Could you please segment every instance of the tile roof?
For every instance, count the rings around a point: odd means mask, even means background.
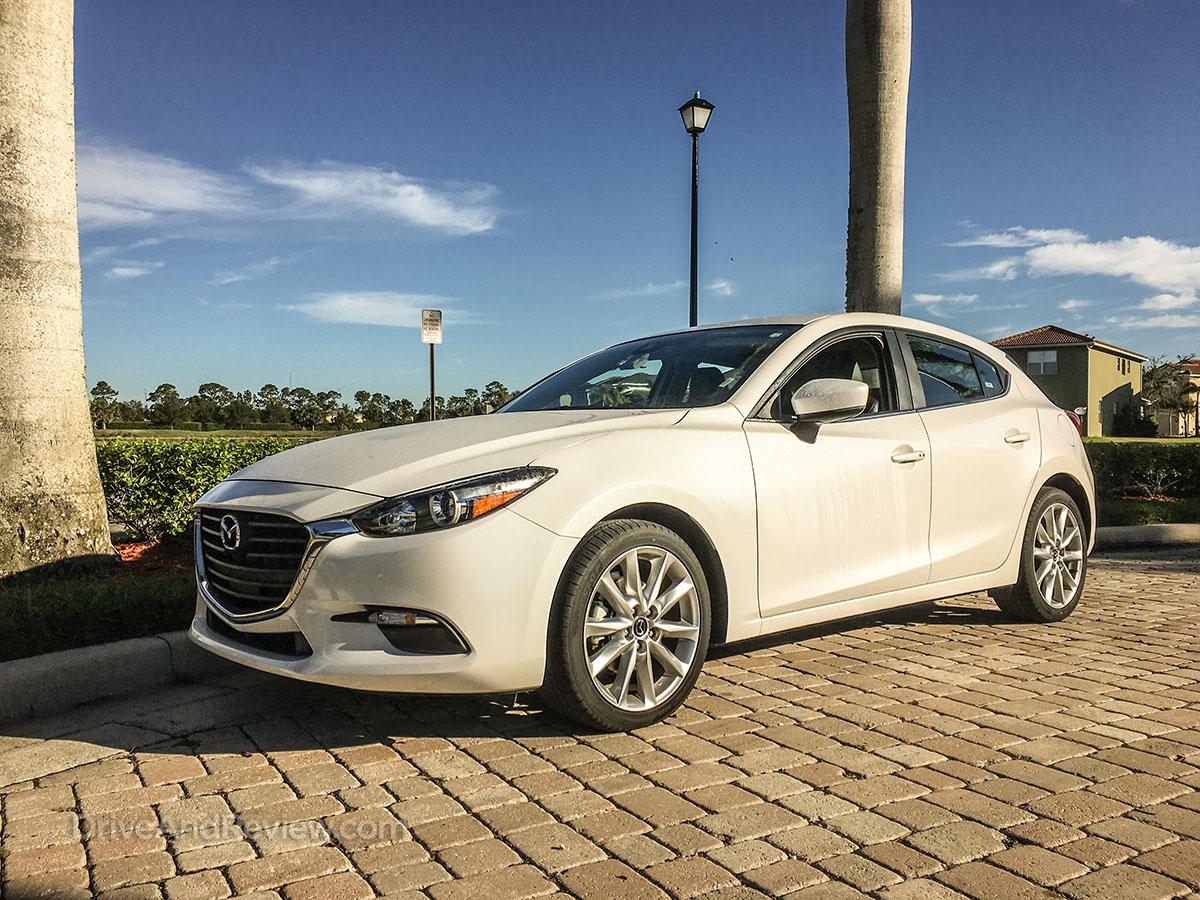
[[[1074,332],[1056,325],[1045,325],[994,341],[993,345],[999,347],[1016,347],[1071,344],[1090,344],[1094,341],[1089,335]]]
[[[1000,348],[1018,348],[1044,346],[1085,345],[1144,361],[1149,358],[1142,354],[1118,346],[1086,334],[1075,332],[1057,325],[1050,324],[1029,330],[993,341],[993,346]]]

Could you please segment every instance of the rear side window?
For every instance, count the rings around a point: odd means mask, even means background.
[[[990,361],[983,357],[975,355],[974,360],[982,385],[984,396],[989,397],[997,396],[1003,393],[1006,388],[1006,373]]]
[[[983,385],[972,354],[965,349],[922,336],[910,335],[908,341],[916,363],[927,407],[939,407],[982,399],[985,395]]]

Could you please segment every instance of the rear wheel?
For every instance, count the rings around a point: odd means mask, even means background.
[[[1012,587],[994,591],[990,594],[1002,611],[1026,621],[1049,622],[1065,619],[1076,607],[1084,589],[1087,568],[1086,535],[1080,510],[1072,498],[1060,489],[1047,487],[1042,489],[1036,497],[1027,525],[1021,551],[1021,566],[1018,581]]]
[[[708,589],[700,563],[688,544],[675,533],[656,523],[639,520],[614,520],[598,526],[584,541],[569,567],[563,588],[552,610],[543,694],[556,709],[576,721],[601,730],[627,730],[647,725],[666,717],[681,704],[699,676],[709,641],[711,610]]]

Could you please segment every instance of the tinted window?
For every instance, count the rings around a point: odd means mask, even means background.
[[[985,397],[992,397],[1003,393],[1006,386],[1005,373],[990,361],[976,354],[974,358],[977,371],[981,380]]]
[[[772,404],[772,416],[777,419],[791,419],[790,397],[808,381],[821,378],[847,379],[867,383],[869,390],[869,399],[863,415],[896,410],[897,406],[888,367],[888,358],[882,339],[875,335],[864,335],[841,340],[819,351],[790,377]]]
[[[971,353],[959,347],[924,337],[909,336],[908,340],[920,375],[920,380],[925,396],[926,407],[936,407],[975,400],[984,397],[982,384]]]
[[[697,329],[624,343],[585,357],[534,385],[503,408],[501,412],[579,408],[686,408],[713,405],[725,401],[774,349],[799,327],[792,325],[751,325],[730,327]]]

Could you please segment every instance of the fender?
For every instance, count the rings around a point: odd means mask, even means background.
[[[728,595],[727,639],[734,640],[757,633],[759,627],[756,506],[749,452],[741,427],[741,412],[730,406],[708,409],[705,416],[693,418],[690,414],[676,426],[635,432],[613,433],[547,454],[535,462],[560,470],[554,478],[512,507],[513,511],[556,534],[580,540],[597,524],[621,508],[639,504],[661,504],[678,510],[696,522],[712,542],[725,572]],[[637,458],[639,478],[631,481],[627,460]],[[583,504],[562,502],[563,497],[588,497]],[[711,427],[710,417],[721,419],[728,427]],[[703,499],[691,486],[704,490]]]

